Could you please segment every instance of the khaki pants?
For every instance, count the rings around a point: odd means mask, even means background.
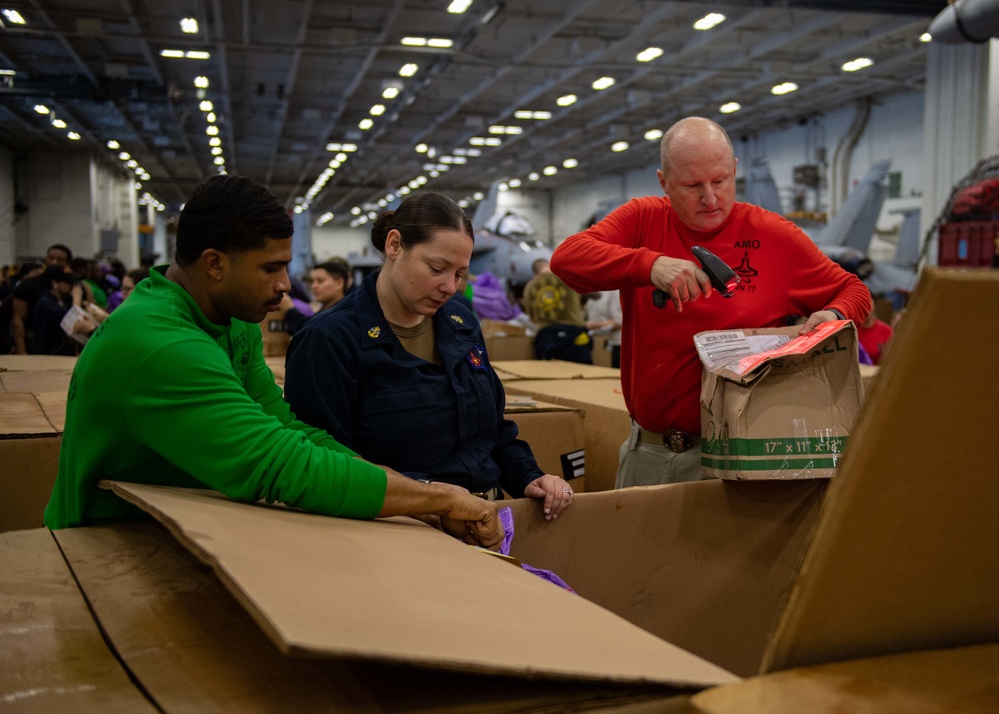
[[[663,445],[643,442],[640,438],[641,428],[633,421],[628,439],[621,446],[619,452],[619,467],[614,488],[665,484],[709,479],[702,474],[700,468],[701,450],[699,444],[684,452],[678,453],[669,450]]]

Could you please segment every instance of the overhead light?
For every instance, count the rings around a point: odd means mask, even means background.
[[[418,176],[415,180],[417,184],[421,186],[426,184],[428,181],[427,177],[420,175],[422,176]]]
[[[718,13],[709,13],[709,14],[696,21],[693,25],[694,29],[699,30],[708,30],[725,21],[725,15]]]
[[[221,145],[221,140],[220,138],[216,136],[217,137],[212,137],[209,141],[209,145],[213,147],[216,147]]]
[[[427,42],[427,38],[421,37],[404,37],[400,40],[400,44],[407,46],[426,46]]]
[[[217,136],[219,132],[218,126],[211,125],[206,128],[206,134],[210,136]]]
[[[213,111],[213,104],[210,100],[205,100],[199,103],[199,109],[204,112],[209,112]]]
[[[644,138],[649,141],[655,141],[661,139],[663,132],[657,129],[653,129],[648,131],[644,133]]]
[[[403,186],[398,189],[398,191],[399,195],[404,196],[404,195],[408,195],[411,191],[412,190],[407,187],[409,186]]]
[[[358,127],[362,130],[368,130],[372,128],[374,124],[373,120],[369,118],[365,118],[358,123]]]
[[[357,206],[350,208],[350,213],[355,216],[360,215],[361,211],[361,208]]]
[[[629,143],[625,141],[618,141],[611,145],[611,150],[614,152],[623,152],[629,148]]]
[[[446,38],[429,38],[427,42],[427,46],[437,48],[451,48],[454,44],[453,40]]]
[[[348,152],[356,151],[357,147],[356,144],[348,143],[328,143],[325,147],[327,151]],[[345,154],[337,154],[337,160],[341,161],[345,161],[347,157]]]
[[[494,125],[489,127],[488,131],[493,134],[503,134],[514,135],[521,134],[523,130],[520,126],[512,126]]]
[[[930,33],[924,31],[919,37],[919,41],[927,43],[932,41],[932,37]]]
[[[556,166],[549,165],[543,169],[544,175],[548,176],[555,175],[558,170]]]
[[[301,214],[304,210],[301,205],[296,205],[293,210],[295,214]]]
[[[145,181],[147,181],[151,179],[151,175],[146,172],[145,172],[141,174],[140,178]]]
[[[120,143],[115,140],[109,140],[106,145],[108,149],[116,150],[120,147]]]
[[[61,119],[55,118],[52,121],[52,125],[57,128],[63,129],[67,127],[67,123]]]
[[[212,155],[220,155],[223,153],[223,149],[219,146],[215,146],[211,148],[211,151]]]
[[[181,50],[165,49],[160,52],[161,56],[169,58],[183,58],[185,53]]]
[[[127,161],[131,159],[131,155],[127,152],[121,151],[123,152],[119,153],[118,158],[123,161]]]
[[[517,110],[514,114],[515,118],[520,119],[547,120],[551,118],[551,112],[547,111]]]
[[[317,225],[321,226],[328,222],[334,218],[334,214],[331,212],[326,212],[317,220]]]
[[[658,47],[649,47],[636,55],[636,60],[640,62],[649,62],[663,55],[663,50]]]
[[[502,140],[497,137],[482,137],[474,136],[469,139],[469,144],[473,146],[499,146],[502,144]]]
[[[511,179],[508,183],[510,188],[517,188],[521,186],[522,184],[521,180],[514,178],[516,179]]]
[[[872,59],[865,57],[860,57],[844,63],[841,68],[845,72],[853,72],[872,66],[874,63]]]
[[[225,162],[223,157],[219,156],[214,158],[214,164],[219,166],[224,165]]]
[[[0,76],[15,76],[16,74],[16,70],[8,69],[0,69]]]
[[[180,24],[182,32],[188,34],[196,34],[199,29],[197,19],[188,17],[180,20]]]
[[[563,107],[573,105],[577,100],[577,96],[573,94],[570,94],[559,97],[556,101],[556,104]]]
[[[141,190],[142,186],[141,182],[135,182],[134,186],[135,190]]]
[[[27,23],[26,22],[22,15],[16,9],[5,9],[1,12],[6,19],[13,24],[18,24],[22,25]]]
[[[484,194],[481,192],[475,192],[472,197],[475,201],[480,201],[484,198]]]
[[[537,172],[532,172],[528,174],[528,179],[532,181],[536,181],[540,179],[540,174]]]
[[[410,77],[416,74],[419,68],[417,64],[413,63],[407,63],[402,66],[399,71],[399,75],[405,77]]]
[[[719,111],[724,114],[728,114],[736,112],[740,110],[742,105],[737,102],[733,101],[723,104],[719,109]]]
[[[415,151],[418,153],[426,153],[428,150],[428,146],[424,143],[420,143],[415,147]]]
[[[472,0],[454,0],[447,6],[447,12],[454,14],[461,14],[467,11],[472,4]]]
[[[385,106],[381,104],[377,104],[370,107],[369,113],[373,116],[379,116],[383,114],[386,110]]]
[[[199,88],[209,88],[209,81],[207,77],[203,76],[197,76],[194,81],[194,85]]]
[[[568,158],[563,161],[563,167],[567,169],[571,169],[578,166],[578,160],[574,158]]]
[[[38,113],[44,115],[50,113],[50,109],[45,105],[39,104],[34,105],[34,110]]]
[[[613,78],[605,76],[600,78],[592,83],[592,88],[596,90],[603,90],[612,86],[615,84],[615,80]]]
[[[210,53],[206,51],[188,51],[183,55],[189,59],[206,60],[210,59]]]
[[[129,159],[126,163],[126,166],[133,169],[138,166],[138,165],[137,161],[133,159]]]
[[[799,88],[798,85],[792,82],[784,82],[771,88],[771,93],[775,95],[784,95],[795,91]]]
[[[382,93],[382,97],[386,99],[394,99],[399,95],[400,91],[399,87],[393,86],[388,86],[384,88]]]
[[[485,25],[492,21],[503,6],[503,0],[497,0],[482,16],[480,19],[480,24]]]
[[[498,189],[499,191],[504,192],[508,190],[509,186],[506,182],[502,182],[498,184]]]
[[[67,137],[71,140],[75,141],[80,139],[81,135],[76,132],[72,131],[67,133]]]
[[[342,162],[347,160],[347,158],[348,158],[346,154],[342,152],[335,154],[335,159]]]

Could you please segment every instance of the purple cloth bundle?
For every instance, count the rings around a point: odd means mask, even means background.
[[[501,555],[509,555],[510,547],[514,533],[514,528],[512,512],[510,508],[504,508],[499,511],[499,515],[504,528],[504,539],[500,549]],[[575,591],[557,575],[550,571],[536,568],[522,563],[521,568],[559,586],[571,592],[575,593]]]

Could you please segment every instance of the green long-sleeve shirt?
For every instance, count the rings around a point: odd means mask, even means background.
[[[325,433],[295,419],[263,358],[259,325],[234,320],[227,327],[210,323],[184,288],[164,278],[165,265],[155,269],[93,335],[78,360],[70,385],[58,476],[45,515],[45,524],[52,529],[138,518],[144,514],[95,484],[101,479],[187,487],[209,487],[240,500],[276,502],[328,515],[367,518],[376,516],[384,501],[387,478],[384,470],[360,459]]]

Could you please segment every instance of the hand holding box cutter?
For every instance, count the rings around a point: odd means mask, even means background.
[[[702,246],[692,246],[692,251],[701,264],[702,269],[709,278],[713,288],[719,292],[724,297],[728,298],[732,296],[736,285],[741,281],[740,277],[726,263]],[[653,294],[653,303],[658,308],[663,308],[671,296],[665,291],[656,288]]]

